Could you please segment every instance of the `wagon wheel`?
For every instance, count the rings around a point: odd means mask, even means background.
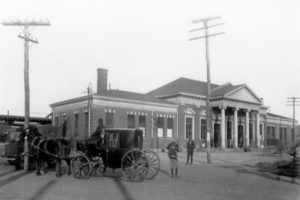
[[[71,170],[74,178],[83,179],[89,178],[90,173],[91,169],[91,164],[89,160],[86,156],[80,155],[79,155],[72,159],[71,164]]]
[[[94,176],[98,177],[102,177],[104,175],[104,171],[105,167],[104,162],[102,158],[103,157],[98,156],[100,157],[94,158],[93,163],[94,168],[93,175]]]
[[[152,179],[157,175],[160,170],[160,160],[158,156],[155,152],[151,151],[144,151],[145,154],[148,161],[149,169],[146,177],[144,178],[147,179]]]
[[[124,155],[121,160],[121,167],[123,175],[129,180],[132,181],[142,181],[146,176],[148,172],[149,168],[147,159],[145,154],[141,151],[137,149],[133,149],[124,154]]]

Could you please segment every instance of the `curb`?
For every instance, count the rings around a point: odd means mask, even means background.
[[[250,168],[256,172],[267,175],[269,177],[275,180],[282,181],[295,184],[300,185],[300,179],[298,178],[291,177],[279,175],[268,172],[259,171],[258,168],[252,165],[248,164],[244,164],[229,162],[237,166],[245,167]],[[227,162],[219,159],[213,158],[211,159],[214,160],[225,163]],[[186,157],[179,155],[178,157],[183,158],[181,159],[186,159]],[[217,166],[221,163],[213,163],[213,165]],[[193,160],[201,163],[201,161],[196,159],[195,159]]]

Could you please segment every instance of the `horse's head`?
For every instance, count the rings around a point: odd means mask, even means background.
[[[22,142],[25,138],[26,137],[28,138],[26,139],[30,142],[37,136],[41,136],[41,135],[38,130],[37,127],[30,125],[30,126],[22,130],[22,132],[20,134],[20,140],[22,140]]]

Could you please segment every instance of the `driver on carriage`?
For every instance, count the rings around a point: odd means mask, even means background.
[[[104,134],[105,126],[103,125],[103,121],[100,117],[98,120],[98,125],[94,133],[92,134],[90,142],[95,143],[97,145],[102,145],[104,142]]]

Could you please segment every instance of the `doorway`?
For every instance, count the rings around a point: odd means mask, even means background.
[[[243,125],[238,125],[238,147],[241,148],[243,147],[244,139],[244,129]]]
[[[220,145],[220,140],[219,142],[220,136],[220,124],[215,123],[214,126],[214,138],[213,142],[214,140],[213,144],[215,144],[212,146],[216,147],[219,147]]]

